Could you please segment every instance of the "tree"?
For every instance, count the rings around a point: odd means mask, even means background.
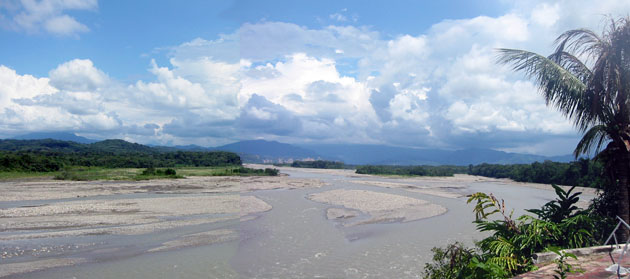
[[[515,71],[525,72],[526,76],[534,80],[549,106],[553,106],[570,119],[583,136],[574,151],[576,158],[582,154],[588,154],[592,150],[596,151],[604,161],[615,187],[617,215],[627,222],[630,221],[629,185],[630,163],[630,17],[618,19],[611,18],[600,36],[589,29],[577,29],[564,32],[555,41],[556,49],[552,54],[546,57],[529,51],[512,49],[499,49],[499,63],[511,65]],[[625,230],[621,236],[625,239],[629,234]]]

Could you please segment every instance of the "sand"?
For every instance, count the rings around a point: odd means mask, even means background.
[[[257,218],[258,214],[272,210],[272,206],[254,195],[255,191],[277,189],[316,188],[326,185],[320,181],[312,179],[294,179],[287,177],[192,177],[184,179],[137,181],[93,181],[83,182],[48,180],[0,182],[0,204],[5,208],[0,208],[0,242],[5,241],[8,245],[0,247],[2,260],[0,267],[0,277],[81,263],[87,259],[67,257],[87,248],[97,254],[102,250],[99,242],[78,242],[69,246],[50,244],[39,249],[11,243],[20,243],[25,240],[38,239],[54,243],[70,237],[112,235],[147,235],[162,231],[229,221],[245,222]],[[150,252],[163,251],[201,245],[209,245],[237,240],[239,235],[233,230],[220,229],[196,234],[180,235],[150,250]],[[112,254],[119,248],[108,248]],[[56,257],[42,260],[40,257]]]
[[[0,277],[5,277],[13,275],[42,270],[56,267],[69,266],[84,262],[86,260],[78,258],[60,258],[56,259],[51,259],[39,260],[27,262],[14,263],[2,264],[0,270]]]
[[[149,233],[159,230],[171,229],[177,227],[203,224],[240,218],[252,214],[271,210],[272,206],[254,196],[242,196],[234,194],[232,195],[184,196],[149,198],[74,201],[49,204],[33,207],[24,207],[0,209],[0,232],[9,232],[0,236],[0,240],[7,240],[106,234],[125,234],[129,235]],[[40,231],[48,230],[44,232],[24,233],[26,231]],[[179,218],[183,220],[172,220]]]
[[[349,190],[339,189],[309,195],[308,198],[314,201],[342,207],[359,211],[370,216],[368,220],[358,220],[353,222],[345,224],[349,226],[374,223],[403,222],[408,222],[436,216],[444,213],[448,210],[445,207],[419,199],[384,193],[362,190]],[[353,219],[349,216],[356,215],[351,211],[328,211],[328,217],[343,218]]]
[[[59,199],[71,199],[79,197],[89,197],[139,193],[188,194],[219,193],[242,193],[260,190],[314,188],[321,187],[327,184],[315,179],[296,179],[288,177],[211,177],[194,176],[183,179],[171,179],[136,181],[63,181],[55,180],[0,182],[0,201],[54,200]]]
[[[0,182],[0,242],[5,241],[6,245],[0,247],[0,277],[80,263],[89,261],[76,256],[86,251],[94,253],[105,250],[115,254],[118,248],[103,247],[101,235],[148,235],[161,232],[174,233],[172,237],[149,246],[145,252],[157,252],[202,245],[209,245],[239,240],[238,231],[224,227],[237,221],[246,222],[255,219],[273,209],[271,204],[256,196],[258,191],[305,189],[315,189],[328,186],[319,179],[302,179],[283,176],[273,177],[191,177],[183,179],[138,181],[95,181],[81,182],[48,180]],[[442,214],[448,210],[444,207],[421,199],[373,191],[336,189],[320,192],[306,196],[310,200],[328,205],[322,216],[346,226],[354,226],[375,223],[409,222]],[[286,170],[350,177],[349,183],[395,189],[452,199],[460,198],[468,193],[468,184],[479,182],[504,184],[508,187],[531,187],[553,191],[549,185],[526,183],[517,183],[507,180],[464,175],[456,175],[452,177],[380,177],[376,180],[367,178],[375,176],[355,174],[353,170],[332,170],[280,168]],[[182,229],[208,225],[212,230],[199,233],[176,233]],[[28,250],[18,243],[39,243],[45,241],[43,248]],[[94,238],[78,238],[69,246],[63,243],[67,237],[92,236]],[[595,195],[595,189],[579,188],[586,194]],[[262,168],[270,166],[254,166]]]
[[[166,242],[162,244],[162,246],[158,247],[148,250],[148,252],[155,252],[171,250],[180,248],[193,246],[208,245],[227,242],[232,241],[238,239],[238,232],[232,230],[222,229],[194,234],[186,235],[178,239]]]

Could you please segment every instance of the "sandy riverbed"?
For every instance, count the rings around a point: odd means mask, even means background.
[[[108,235],[142,235],[156,232],[233,220],[245,221],[255,219],[255,215],[272,209],[271,205],[250,193],[260,190],[283,189],[318,188],[326,184],[314,179],[295,179],[287,177],[190,177],[185,179],[138,181],[92,181],[84,182],[49,180],[43,181],[13,181],[0,183],[0,205],[4,204],[0,210],[0,241],[4,242],[37,239],[52,241],[70,237]],[[98,246],[98,243],[79,243],[67,247],[60,245],[48,245],[41,249],[31,247],[4,245],[0,246],[0,277],[85,262],[84,258],[57,258],[53,260],[37,260],[43,256],[72,254],[72,250],[83,250],[88,246]],[[205,245],[236,240],[239,234],[230,230],[217,230],[198,234],[182,235],[149,251],[162,251],[191,246]]]
[[[214,177],[192,176],[184,179],[173,179],[138,181],[61,181],[57,180],[0,182],[0,201],[48,200],[53,199],[68,199],[80,197],[106,196],[111,195],[139,193],[158,193],[167,194],[171,193],[182,194],[240,193],[259,190],[282,189],[316,188],[326,185],[317,179],[295,179],[288,177]]]
[[[174,236],[154,242],[143,252],[161,252],[188,247],[217,244],[238,240],[243,237],[235,228],[214,227],[205,231],[185,231],[181,229],[199,226],[213,226],[222,222],[248,222],[273,209],[274,200],[261,200],[256,191],[302,189],[313,192],[304,198],[326,205],[320,215],[338,221],[345,227],[374,223],[409,222],[443,214],[448,211],[446,207],[417,198],[366,190],[326,189],[328,184],[319,179],[280,177],[191,177],[183,179],[139,181],[98,181],[80,182],[51,180],[47,181],[22,181],[0,182],[0,241],[6,244],[0,246],[0,277],[92,261],[81,256],[87,251],[95,253],[109,249],[115,254],[118,248],[104,248],[98,239],[108,236],[149,236],[164,232],[175,232]],[[283,170],[352,178],[351,183],[399,190],[455,200],[469,193],[468,184],[488,182],[513,187],[551,188],[547,185],[514,182],[504,180],[465,175],[450,177],[380,177],[356,174],[351,170],[325,170],[281,168]],[[71,244],[55,244],[64,239],[72,240]],[[595,190],[580,188],[586,194],[594,194]],[[52,243],[22,245],[31,241]]]

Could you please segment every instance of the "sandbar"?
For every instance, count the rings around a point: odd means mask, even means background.
[[[348,226],[373,223],[402,222],[408,222],[436,216],[444,213],[448,210],[440,205],[434,204],[424,200],[397,195],[377,192],[364,190],[349,190],[339,189],[312,194],[308,196],[309,199],[318,202],[329,204],[335,206],[341,206],[347,209],[354,209],[370,215],[370,219],[347,223]],[[342,212],[345,217],[347,212]]]

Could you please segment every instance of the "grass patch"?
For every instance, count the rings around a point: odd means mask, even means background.
[[[0,172],[0,181],[14,180],[27,179],[39,178],[43,179],[47,178],[51,178],[58,174],[60,172],[24,172],[14,171],[10,171],[8,172]]]
[[[267,168],[265,169],[257,169],[247,168],[239,166],[229,166],[227,167],[199,167],[177,168],[177,173],[186,176],[277,176],[280,172],[276,169]]]
[[[74,167],[62,171],[55,175],[55,179],[62,180],[84,181],[103,180],[139,180],[162,179],[170,179],[183,178],[184,176],[177,174],[175,170],[171,169],[157,169],[151,168],[147,169],[129,168],[112,168],[90,167]]]
[[[145,169],[131,168],[113,168],[91,167],[76,167],[66,169],[55,174],[54,178],[61,180],[88,181],[97,180],[139,180],[162,179],[172,179],[183,178],[187,176],[274,176],[278,175],[278,169],[256,169],[246,168],[239,166],[230,166],[226,167],[192,167],[170,168],[149,168]]]
[[[39,178],[43,179],[52,178],[59,180],[87,181],[102,180],[122,180],[131,181],[157,179],[174,179],[183,178],[189,176],[275,176],[279,173],[277,169],[254,169],[237,166],[225,166],[221,167],[190,167],[168,168],[150,168],[146,169],[138,168],[115,168],[93,167],[72,167],[56,172],[0,172],[0,181],[4,181]]]
[[[136,177],[141,176],[141,169],[129,168],[113,168],[91,167],[72,167],[61,171],[53,178],[60,180],[86,181],[99,180],[137,180]]]

